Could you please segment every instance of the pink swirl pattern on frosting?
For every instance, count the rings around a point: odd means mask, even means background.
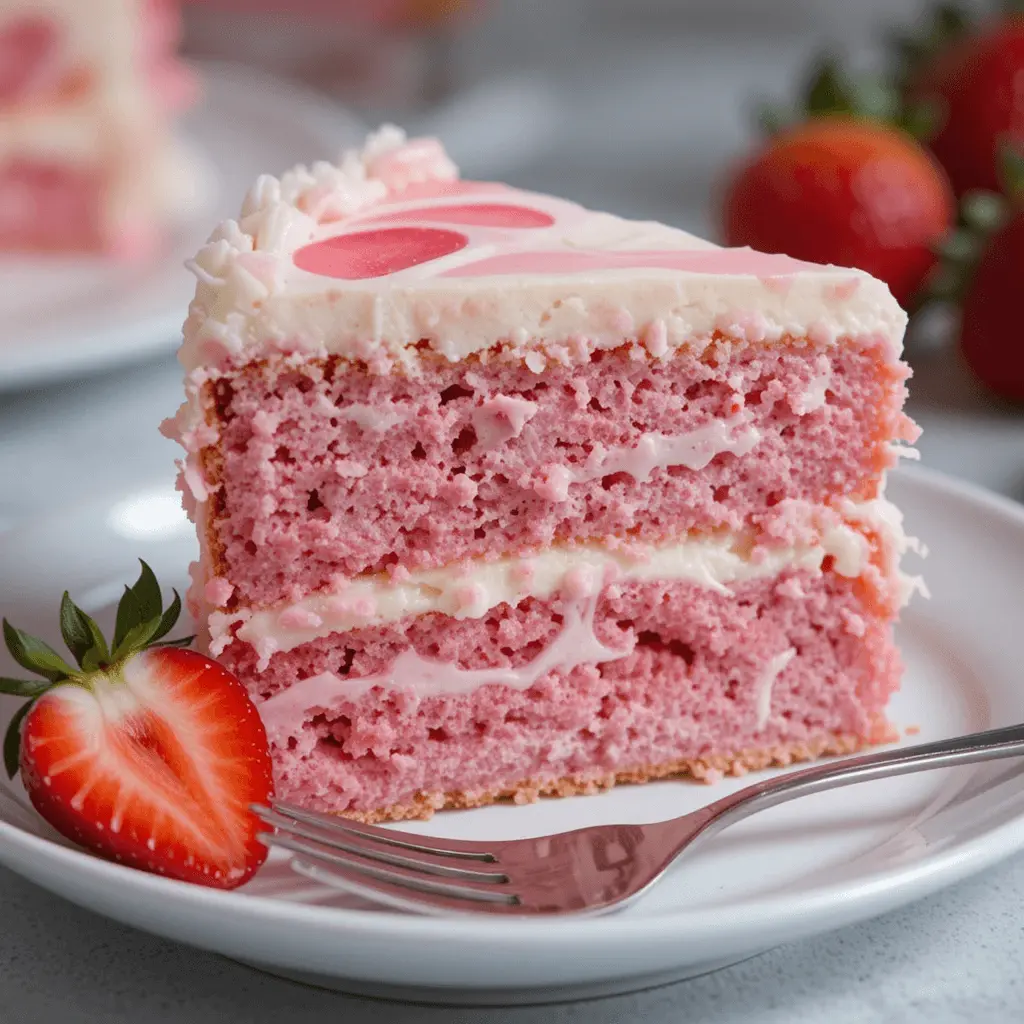
[[[610,270],[657,269],[720,274],[744,274],[772,280],[792,275],[809,265],[782,255],[762,254],[749,249],[688,248],[654,249],[646,247],[630,249],[601,246],[603,218],[566,201],[523,195],[523,202],[510,202],[500,192],[507,187],[437,180],[411,185],[389,195],[384,211],[343,223],[341,232],[303,246],[292,257],[298,268],[323,277],[351,280],[385,277],[462,252],[464,256],[454,267],[449,260],[426,275],[441,278],[467,278],[496,276],[585,274]],[[403,224],[401,229],[365,230],[369,224]],[[593,245],[580,244],[579,233],[593,232]],[[457,193],[464,198],[460,203],[436,202]],[[418,142],[393,152],[396,160],[410,147],[419,148]],[[465,234],[452,232],[453,225],[465,230]]]
[[[295,252],[294,261],[299,268],[321,276],[350,280],[383,277],[457,252],[468,244],[468,238],[460,233],[434,228],[412,227],[398,227],[340,235],[305,247]]]

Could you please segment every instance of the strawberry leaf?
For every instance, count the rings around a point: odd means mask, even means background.
[[[961,203],[960,215],[963,225],[972,231],[983,234],[990,234],[1002,226],[1006,221],[1008,214],[1007,204],[1004,198],[996,193],[980,190],[972,190],[965,194]]]
[[[854,112],[856,105],[852,88],[842,72],[839,63],[834,58],[828,57],[823,59],[812,76],[807,94],[806,110],[809,115],[814,116]]]
[[[159,584],[148,563],[140,560],[141,573],[133,586],[126,586],[118,605],[112,642],[109,647],[96,621],[75,604],[65,590],[60,605],[60,626],[62,635],[78,666],[74,668],[58,653],[41,640],[19,630],[3,619],[4,638],[13,657],[21,666],[42,675],[50,684],[67,680],[82,681],[83,673],[104,672],[163,638],[173,629],[182,612],[182,601],[177,591],[173,591],[173,600],[165,610]],[[45,691],[46,687],[23,681],[0,678],[0,691],[30,697]],[[181,645],[189,646],[191,639]]]
[[[111,656],[105,647],[102,651],[95,647],[90,648],[84,655],[81,664],[82,671],[89,673],[101,670],[109,667],[111,660]]]
[[[999,156],[999,167],[1001,183],[1005,195],[1013,204],[1021,204],[1024,200],[1024,153],[1019,144],[1005,139],[1001,144]]]
[[[151,647],[164,648],[179,648],[186,649],[190,647],[195,640],[195,636],[189,636],[173,640],[156,642],[150,644]]]
[[[939,247],[939,252],[942,258],[949,263],[962,264],[973,264],[977,257],[983,242],[974,232],[962,229],[953,229]]]
[[[7,695],[34,699],[50,688],[51,683],[37,679],[29,680],[5,677],[0,677],[0,693]]]
[[[864,117],[885,122],[897,122],[901,116],[902,100],[892,84],[877,77],[865,76],[853,81],[850,86],[852,101],[852,112]]]
[[[20,754],[21,725],[34,703],[30,702],[20,707],[11,720],[5,735],[3,746],[3,752],[4,764],[8,778],[13,778],[17,773],[19,768]]]
[[[961,200],[957,223],[935,249],[939,262],[917,299],[917,309],[933,302],[949,303],[959,307],[971,284],[979,259],[993,237],[1007,222],[1013,211],[1005,196],[984,190],[973,190],[966,193]]]
[[[935,9],[932,33],[935,38],[944,43],[963,35],[972,27],[972,18],[968,11],[960,4],[947,2],[939,4]]]
[[[83,668],[86,656],[91,654],[90,663],[95,666],[109,659],[109,653],[106,642],[97,624],[70,599],[69,593],[65,590],[60,607],[60,626],[63,638],[79,665]]]
[[[179,618],[181,610],[181,601],[176,589],[173,593],[173,600],[161,617],[158,627],[151,637],[150,642],[159,641],[171,631]]]
[[[939,54],[974,29],[975,21],[973,13],[960,3],[941,3],[936,6],[930,20],[926,22],[923,31],[917,30],[911,33],[897,33],[891,38],[890,46],[895,52],[899,69],[898,77],[904,86],[911,84],[916,74]]]
[[[892,50],[900,67],[905,69],[916,67],[927,56],[928,46],[924,40],[916,36],[899,31],[887,33],[888,48]]]
[[[143,621],[142,611],[138,600],[132,588],[125,586],[124,592],[118,605],[113,640],[113,644],[115,651],[121,648],[126,635]]]
[[[934,137],[942,126],[945,114],[942,104],[936,101],[923,101],[914,103],[908,103],[898,110],[894,117],[895,123],[905,131],[917,140],[926,142]]]
[[[162,599],[159,584],[153,572],[146,562],[140,559],[141,572],[139,578],[131,589],[139,605],[141,612],[141,620],[146,621],[160,616],[163,610]]]
[[[84,615],[71,600],[67,590],[62,597],[60,608],[60,628],[63,639],[79,665],[81,665],[82,657],[92,644],[92,638],[89,630],[84,620]]]
[[[892,126],[908,133],[919,140],[933,136],[941,122],[942,107],[930,102],[911,101],[904,95],[898,80],[891,75],[869,75],[851,74],[836,57],[826,56],[814,68],[809,78],[799,110],[788,114],[781,109],[762,106],[759,111],[759,125],[768,135],[777,134],[780,128],[802,119],[841,116],[853,117]],[[907,49],[914,44],[904,38],[899,45]]]
[[[125,649],[125,638],[135,629],[135,637],[148,635],[145,630],[139,630],[140,626],[152,622],[159,623],[163,612],[160,588],[155,576],[146,562],[140,559],[141,570],[139,578],[133,586],[126,587],[118,606],[113,641],[116,659],[118,651]]]
[[[44,642],[16,628],[4,618],[3,623],[3,632],[6,645],[13,659],[21,666],[54,682],[75,675],[75,670],[54,650]]]
[[[142,650],[148,646],[153,636],[159,628],[161,621],[161,617],[155,617],[130,628],[113,652],[112,658],[115,663],[126,659],[134,653]]]

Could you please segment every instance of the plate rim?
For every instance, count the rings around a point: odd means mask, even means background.
[[[613,942],[671,940],[679,944],[681,953],[686,943],[714,935],[716,942],[751,940],[758,922],[773,921],[783,938],[814,932],[873,916],[882,909],[895,909],[986,869],[1024,848],[1023,809],[980,833],[954,843],[924,859],[855,878],[838,894],[834,884],[816,886],[795,895],[784,890],[709,910],[683,909],[643,916],[621,915],[525,919],[453,916],[443,918],[446,942],[499,944],[511,951],[540,943],[545,946],[571,938],[576,949],[600,949]],[[379,910],[370,911],[294,902],[269,896],[207,889],[128,868],[31,833],[0,817],[0,862],[25,878],[21,857],[50,859],[63,872],[72,872],[107,889],[115,886],[141,888],[148,898],[169,900],[206,913],[217,911],[265,925],[308,925],[375,940],[412,940],[437,937],[438,919]],[[1024,505],[981,486],[926,467],[903,467],[895,473],[934,495],[979,505],[1024,533]],[[0,549],[24,535],[44,529],[76,513],[53,513],[0,534]],[[898,891],[899,900],[885,899]]]

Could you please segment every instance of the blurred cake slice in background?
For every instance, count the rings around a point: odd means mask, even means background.
[[[899,357],[906,318],[885,285],[862,272],[712,245],[677,229],[590,211],[566,200],[461,178],[439,143],[390,129],[341,160],[258,180],[236,220],[221,224],[192,265],[199,282],[183,337],[188,400],[169,430],[187,449],[181,484],[201,539],[190,603],[209,650],[245,682],[269,730],[280,794],[286,799],[370,820],[425,816],[435,809],[576,793],[677,774],[706,778],[854,750],[891,738],[885,707],[902,674],[891,627],[913,587],[898,565],[910,543],[884,493],[885,473],[918,431],[902,412],[908,370]]]
[[[69,253],[98,252],[130,259],[146,254],[158,245],[166,225],[181,206],[186,166],[173,134],[173,119],[194,98],[194,79],[176,58],[180,14],[175,0],[0,0],[0,251]]]

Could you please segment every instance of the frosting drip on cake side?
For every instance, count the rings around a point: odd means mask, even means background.
[[[756,707],[757,713],[756,729],[761,730],[768,724],[771,714],[771,705],[774,686],[778,678],[795,656],[797,652],[795,648],[790,647],[776,655],[769,660],[761,674],[758,683]]]

